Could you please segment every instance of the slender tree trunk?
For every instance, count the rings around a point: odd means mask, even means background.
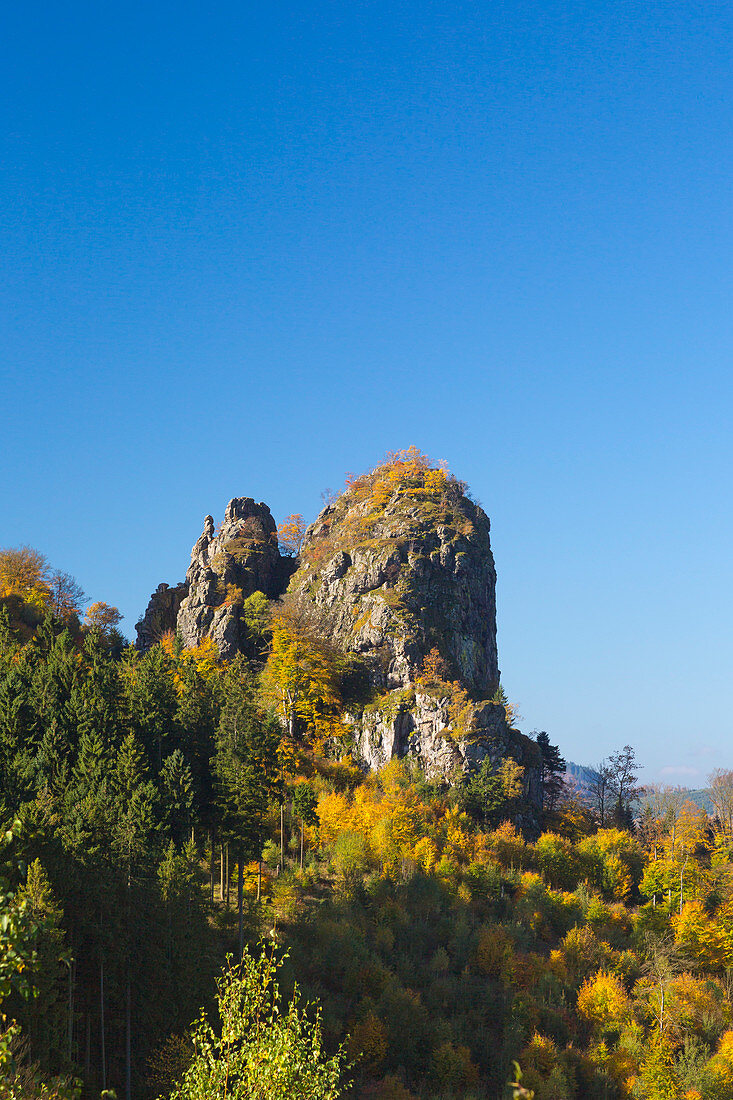
[[[103,956],[100,954],[100,1043],[101,1065],[101,1072],[102,1090],[106,1089],[107,1084],[106,1077],[106,1057],[105,1034],[104,1007],[104,977]]]
[[[302,873],[303,867],[303,861],[304,839],[304,824],[301,820],[301,827],[300,850],[300,869]]]
[[[258,862],[258,874],[257,897],[257,901],[259,904],[261,897],[262,873],[262,863],[261,858]]]
[[[72,1060],[73,1038],[74,1006],[74,983],[75,961],[72,957],[69,962],[69,986],[68,1009],[67,1034],[67,1050],[69,1062]]]
[[[284,871],[284,799],[282,799],[280,805],[280,844],[281,850],[280,857],[280,870]]]
[[[224,903],[224,891],[225,869],[225,850],[223,842],[220,845],[220,888],[219,892],[220,898],[220,902]]]
[[[130,948],[131,944],[131,865],[128,861],[126,901],[126,973],[125,996],[125,1100],[131,1100],[131,952]]]
[[[227,841],[226,848],[226,909],[229,910],[230,902],[230,878],[229,855],[229,844]]]
[[[86,1031],[84,1068],[85,1080],[89,1081],[91,1070],[91,1014],[87,1011],[86,1018]]]
[[[210,831],[210,899],[212,906],[214,901],[214,890],[215,868],[215,831],[213,825]]]
[[[243,956],[244,946],[244,930],[243,907],[244,854],[241,847],[238,854],[238,870],[237,881],[238,903],[238,927],[239,959],[241,960]]]
[[[128,958],[125,997],[125,1094],[126,1100],[131,1100],[131,984],[129,956]]]

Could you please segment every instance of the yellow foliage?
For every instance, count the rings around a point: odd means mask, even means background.
[[[499,864],[506,868],[512,867],[517,868],[521,866],[526,854],[526,844],[514,825],[509,822],[503,822],[493,833],[487,834],[487,840]]]
[[[580,1015],[602,1030],[620,1027],[629,1015],[630,1005],[627,994],[618,978],[610,972],[602,970],[584,982],[578,994],[577,1009]]]
[[[284,522],[278,525],[277,532],[279,545],[286,554],[297,555],[300,551],[306,528],[303,518],[301,514],[294,514],[287,516]]]
[[[549,1077],[558,1062],[558,1052],[556,1044],[552,1039],[535,1032],[531,1040],[524,1049],[521,1059],[521,1066],[526,1069],[533,1068],[543,1077]]]
[[[273,619],[271,651],[261,681],[263,693],[272,702],[288,725],[292,736],[297,719],[302,720],[312,731],[320,720],[335,714],[340,701],[338,687],[339,655],[311,631],[292,614],[283,610]]]
[[[504,978],[510,973],[514,952],[513,941],[500,925],[480,929],[476,951],[476,966],[480,973],[487,977],[498,978]]]
[[[42,610],[48,605],[51,593],[49,582],[50,577],[48,561],[43,554],[28,546],[22,546],[17,548],[5,548],[0,550],[0,599],[15,595]]]
[[[434,870],[438,860],[438,850],[433,838],[426,836],[422,836],[416,843],[413,854],[415,859],[420,865],[426,873],[430,874]]]
[[[676,942],[689,957],[696,960],[708,969],[719,971],[733,965],[733,930],[724,926],[720,920],[708,915],[699,901],[691,901],[684,904],[680,914],[673,917],[672,921]]]

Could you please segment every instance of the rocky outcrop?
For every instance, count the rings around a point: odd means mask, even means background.
[[[166,629],[177,630],[186,646],[195,645],[207,637],[214,640],[222,657],[230,658],[247,647],[247,629],[243,614],[245,600],[258,590],[272,600],[281,595],[293,570],[292,560],[279,554],[276,524],[268,507],[246,496],[230,500],[218,532],[210,515],[205,518],[203,531],[193,548],[185,583],[172,590],[162,584],[153,596],[138,629],[138,648],[145,649],[166,631],[153,629],[165,617]],[[176,601],[166,604],[167,593],[177,593]]]
[[[495,571],[489,536],[490,521],[481,508],[466,496],[460,483],[446,481],[434,493],[397,491],[375,510],[373,496],[345,493],[337,502],[326,507],[306,533],[299,565],[288,592],[321,621],[323,631],[345,649],[360,654],[368,664],[373,684],[377,689],[405,687],[414,681],[427,652],[435,647],[447,663],[452,678],[459,679],[472,694],[490,698],[499,685],[496,639]]]
[[[176,630],[179,608],[189,589],[185,581],[173,587],[161,582],[151,597],[145,613],[136,625],[137,639],[137,648],[144,651],[155,644],[167,633]]]
[[[308,529],[297,561],[280,555],[275,524],[268,507],[244,496],[230,501],[218,532],[211,516],[206,516],[203,532],[193,549],[185,583],[172,590],[160,585],[138,629],[142,649],[175,624],[186,646],[211,637],[225,659],[248,649],[245,601],[257,590],[274,600],[287,591],[287,602],[309,627],[345,652],[357,655],[369,687],[371,703],[354,705],[345,720],[351,726],[354,757],[366,767],[377,769],[395,757],[416,757],[428,775],[450,779],[488,758],[497,764],[510,755],[523,767],[528,829],[536,815],[540,778],[536,744],[508,725],[504,706],[491,700],[499,685],[496,639],[495,573],[488,516],[465,492],[465,486],[440,470],[431,469],[413,451],[353,482],[335,502],[327,506]]]
[[[541,801],[541,778],[539,750],[535,742],[507,724],[505,710],[501,704],[486,701],[468,705],[469,714],[464,718],[465,728],[457,730],[449,696],[436,694],[419,686],[416,690],[395,691],[346,719],[352,730],[355,757],[368,769],[377,770],[394,758],[412,757],[417,760],[429,778],[451,781],[480,766],[488,758],[497,767],[509,756],[523,767],[525,814],[521,824],[531,832],[537,826]]]
[[[289,573],[289,559],[283,558],[279,552],[276,525],[268,507],[247,497],[231,499],[227,506],[223,522],[216,532],[212,516],[206,516],[203,532],[192,550],[191,562],[186,575],[188,594],[181,604],[178,614],[177,627],[185,645],[193,645],[208,636],[215,641],[222,657],[231,658],[245,646],[245,629],[242,618],[243,601],[258,590],[274,600],[283,592]]]

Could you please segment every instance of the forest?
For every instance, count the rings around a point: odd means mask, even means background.
[[[354,762],[348,717],[369,701],[357,659],[335,648],[289,605],[254,593],[242,605],[250,637],[247,652],[225,662],[210,639],[188,647],[172,632],[142,654],[124,642],[116,608],[97,603],[81,619],[82,590],[29,547],[0,551],[0,1096],[146,1100],[233,1097],[380,1100],[435,1100],[524,1097],[540,1100],[727,1100],[733,1090],[733,773],[711,776],[711,816],[675,789],[652,789],[641,804],[635,751],[627,745],[595,771],[594,789],[582,792],[566,779],[561,751],[543,731],[535,735],[542,773],[537,827],[527,826],[520,763],[512,758],[446,780],[426,775],[409,756],[370,772]],[[449,673],[439,651],[431,650],[415,677],[424,692],[450,693]],[[301,538],[295,516],[282,531],[283,539]],[[509,721],[513,706],[500,694]]]

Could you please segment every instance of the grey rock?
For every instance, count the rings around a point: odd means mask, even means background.
[[[367,707],[361,715],[348,715],[347,722],[351,727],[357,760],[367,769],[377,770],[393,759],[411,757],[417,760],[429,778],[454,782],[464,774],[478,768],[488,757],[493,767],[497,767],[510,755],[523,767],[524,807],[522,825],[531,832],[537,831],[541,801],[541,778],[539,749],[534,741],[508,726],[503,705],[486,701],[474,705],[470,733],[456,737],[451,729],[448,698],[439,698],[418,689],[414,695],[403,691],[396,691],[383,698],[378,707]]]
[[[246,496],[230,500],[218,533],[211,516],[205,517],[203,533],[194,545],[186,578],[188,592],[178,611],[177,628],[186,646],[194,645],[208,637],[214,640],[222,657],[231,658],[244,647],[244,628],[241,617],[243,600],[259,590],[272,600],[282,593],[292,568],[288,559],[282,557],[278,548],[276,525],[268,507]]]
[[[298,567],[288,590],[306,611],[320,619],[322,630],[345,649],[361,654],[369,667],[373,685],[379,689],[405,687],[413,681],[427,653],[435,646],[449,663],[452,676],[461,681],[472,694],[490,698],[499,685],[496,639],[495,570],[490,544],[488,517],[478,505],[456,489],[448,503],[441,506],[396,494],[376,515],[368,513],[369,503],[350,501],[348,493],[324,509],[306,533]]]
[[[143,616],[136,625],[137,638],[136,648],[144,652],[159,641],[166,633],[176,630],[177,618],[180,606],[188,591],[188,586],[184,581],[173,587],[164,583],[160,584],[151,596],[148,606]]]

